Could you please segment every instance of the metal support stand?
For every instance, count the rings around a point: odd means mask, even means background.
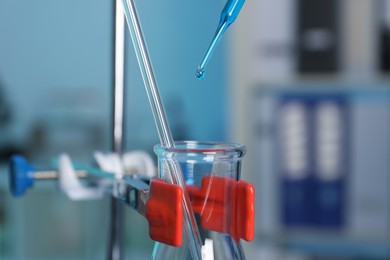
[[[123,146],[124,140],[123,136],[124,128],[124,88],[124,60],[125,24],[125,17],[121,0],[116,0],[115,3],[115,49],[114,74],[115,74],[113,94],[113,128],[112,149],[114,153],[121,154],[123,150]],[[107,259],[112,260],[119,260],[124,258],[122,246],[124,223],[124,204],[112,197],[111,202],[110,235],[107,255]]]

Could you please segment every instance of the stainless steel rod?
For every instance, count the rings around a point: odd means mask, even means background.
[[[125,18],[122,4],[117,0],[115,2],[115,19],[114,68],[113,111],[113,124],[112,147],[113,153],[121,154],[123,150],[124,116],[124,60],[125,24]],[[124,221],[124,211],[123,204],[112,196],[111,201],[109,244],[108,246],[107,259],[112,260],[117,260],[124,259],[122,243],[123,239]]]
[[[37,180],[49,180],[58,179],[59,175],[58,171],[50,170],[46,171],[35,171],[33,174],[34,179]],[[84,178],[88,176],[88,172],[83,170],[76,170],[76,176],[79,178]]]
[[[34,179],[35,180],[57,180],[59,177],[59,172],[56,170],[38,170],[40,171],[35,171],[30,173]],[[75,170],[76,176],[79,178],[96,177],[96,175],[92,174],[87,170],[82,169],[80,170]],[[124,172],[124,176],[136,176],[141,179],[145,179],[141,176],[138,176],[138,174],[144,174],[141,172],[137,171],[137,169],[133,168],[129,168]],[[105,174],[110,174],[114,176],[114,173],[108,173],[108,172]]]

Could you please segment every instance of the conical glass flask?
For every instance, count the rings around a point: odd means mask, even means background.
[[[241,161],[246,151],[245,147],[237,144],[215,143],[204,143],[193,141],[175,142],[175,147],[167,148],[156,145],[154,150],[158,157],[159,177],[169,181],[169,170],[172,163],[180,165],[186,182],[186,187],[191,199],[191,203],[194,210],[202,243],[202,259],[246,259],[240,241],[240,237],[250,241],[253,237],[254,207],[245,196],[251,197],[253,203],[254,197],[253,186],[248,183],[239,182],[240,176]],[[193,259],[190,251],[188,238],[183,227],[183,243],[179,248],[160,243],[155,244],[151,259]],[[244,184],[239,187],[238,183]]]

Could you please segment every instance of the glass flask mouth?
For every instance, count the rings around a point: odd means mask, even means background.
[[[239,184],[242,159],[246,152],[246,147],[235,143],[191,141],[176,141],[174,147],[165,147],[160,144],[154,145],[154,151],[158,158],[158,169],[159,177],[169,183],[173,172],[179,172],[185,181],[186,192],[189,196],[188,203],[192,208],[195,214],[200,236],[203,243],[211,242],[212,254],[216,259],[245,259],[240,240],[241,229],[246,230],[246,225],[237,220],[247,218],[242,215],[241,208],[247,205],[253,212],[254,206],[247,204],[248,200],[242,196],[242,191],[247,192],[247,189],[242,189],[243,181]],[[178,248],[170,247],[163,244],[156,244],[153,253],[155,259],[191,259],[190,245],[191,241],[186,234],[183,234],[183,245]]]
[[[236,158],[240,158],[244,156],[246,152],[246,148],[245,146],[233,143],[215,142],[190,141],[189,141],[175,141],[175,147],[168,148],[158,144],[154,146],[154,151],[158,157],[171,154],[194,154],[217,155],[230,155]]]

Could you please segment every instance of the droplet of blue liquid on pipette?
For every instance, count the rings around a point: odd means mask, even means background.
[[[202,80],[204,78],[205,74],[205,69],[200,67],[198,68],[197,69],[195,75],[197,79]]]
[[[221,13],[220,21],[218,27],[209,47],[206,52],[200,64],[197,69],[195,74],[196,78],[200,80],[204,78],[205,74],[205,68],[217,44],[221,38],[226,29],[232,24],[238,15],[245,1],[246,0],[228,0],[224,8]]]

